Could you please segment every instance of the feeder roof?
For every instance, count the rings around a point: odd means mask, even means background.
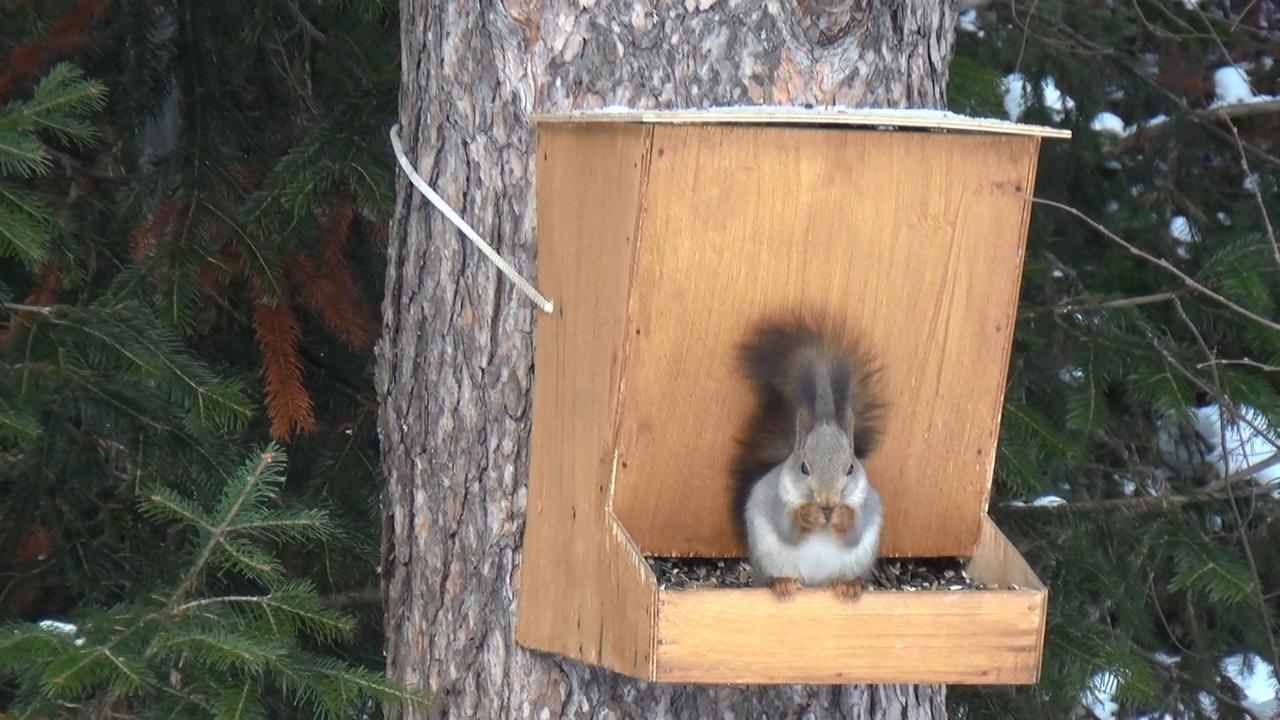
[[[665,110],[648,110],[614,106],[590,110],[535,114],[530,117],[535,122],[622,122],[652,124],[745,124],[869,126],[882,128],[940,130],[1009,135],[1026,135],[1055,138],[1070,138],[1072,133],[1066,129],[1018,123],[999,119],[970,117],[947,111],[918,108],[895,109],[889,108],[811,107],[763,105],[759,106],[729,106],[700,109]]]

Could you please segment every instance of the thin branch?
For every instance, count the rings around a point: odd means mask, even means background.
[[[114,175],[109,172],[89,167],[77,159],[65,153],[46,147],[46,151],[55,160],[69,173],[76,173],[94,180],[114,184],[127,184],[130,180],[129,175]]]
[[[1193,117],[1209,120],[1230,120],[1234,118],[1248,117],[1280,112],[1280,98],[1271,99],[1252,102],[1240,102],[1213,106],[1190,113]]]
[[[1049,313],[1059,314],[1071,312],[1121,308],[1145,305],[1169,301],[1178,297],[1178,293],[1172,292],[1163,292],[1154,294],[1109,300],[1087,301],[1080,301],[1074,298],[1066,300],[1057,305],[1037,309],[1021,313],[1019,317],[1032,317]]]
[[[1269,328],[1280,331],[1280,324],[1259,315],[1241,306],[1200,284],[1167,261],[1150,254],[1129,243],[1099,223],[1073,207],[1054,201],[1024,195],[1033,202],[1061,209],[1079,218],[1109,239],[1123,247],[1131,253],[1147,261],[1164,269],[1178,277],[1187,287],[1244,316]]]
[[[1065,311],[1096,309],[1110,309],[1163,302],[1177,298],[1179,294],[1170,291],[1142,296],[1090,303],[1084,303],[1076,305],[1068,305],[1061,310]]]
[[[1246,358],[1240,359],[1217,359],[1200,363],[1195,367],[1202,370],[1212,364],[1217,365],[1242,365],[1256,368],[1266,372],[1280,372],[1280,366],[1272,365]]]
[[[1174,511],[1188,505],[1219,500],[1254,497],[1273,493],[1278,489],[1271,486],[1257,485],[1243,489],[1237,494],[1233,489],[1238,479],[1229,484],[1189,495],[1162,495],[1078,501],[1051,505],[1019,505],[1001,504],[997,506],[1000,512],[1037,512],[1059,514],[1106,512],[1113,511],[1131,513],[1160,512]],[[1266,460],[1248,468],[1247,477],[1269,467],[1280,464],[1280,453],[1276,453]]]
[[[1266,233],[1273,249],[1274,256],[1277,262],[1277,267],[1280,267],[1280,249],[1264,200],[1260,191],[1260,182],[1252,173],[1242,141],[1234,123],[1228,123],[1240,154],[1241,167],[1246,181],[1257,204]],[[1254,182],[1247,182],[1252,178]],[[1280,99],[1275,102],[1280,103]]]
[[[1258,436],[1271,445],[1274,450],[1280,451],[1280,442],[1271,437],[1271,430],[1263,428],[1247,415],[1240,412],[1232,401],[1221,391],[1221,387],[1217,383],[1216,363],[1210,363],[1212,373],[1215,377],[1215,385],[1210,385],[1186,367],[1156,340],[1157,335],[1149,326],[1143,325],[1149,336],[1149,341],[1166,362],[1203,391],[1209,394],[1219,406],[1223,410],[1235,421],[1239,421],[1247,426]],[[1193,325],[1193,331],[1203,349],[1208,352],[1207,348]],[[1225,457],[1228,450],[1224,436],[1222,448]],[[1212,353],[1209,353],[1210,360],[1214,359]],[[1220,423],[1224,428],[1226,423]]]
[[[1219,105],[1201,109],[1184,108],[1186,116],[1195,123],[1208,127],[1213,127],[1217,133],[1226,133],[1211,123],[1224,122],[1234,130],[1232,119],[1269,114],[1280,112],[1280,98],[1262,101]],[[1122,154],[1132,149],[1141,142],[1148,140],[1170,126],[1170,122],[1166,121],[1141,127],[1109,146],[1109,153],[1114,154]],[[1247,156],[1245,144],[1237,135],[1236,139],[1239,149]],[[1250,146],[1255,154],[1262,151]]]
[[[382,601],[381,591],[377,587],[338,593],[319,597],[321,604],[332,609],[341,610],[356,606],[373,605],[379,605]]]
[[[52,305],[44,306],[13,303],[0,303],[0,308],[14,312],[27,312],[36,313],[44,315],[50,315],[56,312],[60,306]]]
[[[313,25],[293,0],[285,0],[284,5],[307,35],[320,45],[326,46],[330,43],[328,37]]]
[[[1092,53],[1114,57],[1117,62],[1178,107],[1190,120],[1223,140],[1230,141],[1231,135],[1216,125],[1212,117],[1198,114],[1188,106],[1182,98],[1157,82],[1142,69],[1130,60],[1117,54],[1114,50],[1097,45],[1066,25],[1058,24],[1055,29],[1081,47]],[[1242,143],[1246,150],[1257,158],[1273,166],[1280,167],[1280,159],[1249,143]]]

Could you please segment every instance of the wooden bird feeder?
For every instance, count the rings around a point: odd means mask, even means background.
[[[536,183],[539,288],[555,301],[555,313],[537,318],[530,472],[515,638],[520,644],[651,681],[687,683],[1034,683],[1039,676],[1048,592],[987,512],[1040,138],[1069,136],[1065,131],[930,112],[725,109],[680,112],[597,111],[537,118]],[[734,349],[751,325],[768,314],[799,308],[837,312],[882,361],[882,393],[890,400],[883,443],[864,465],[885,506],[881,557],[968,559],[969,575],[997,590],[870,591],[851,604],[825,588],[802,589],[785,604],[766,589],[660,589],[646,557],[745,557],[732,525],[729,461],[752,399],[734,363]]]

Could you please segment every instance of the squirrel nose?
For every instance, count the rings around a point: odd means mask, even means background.
[[[834,507],[821,507],[821,511],[822,511],[825,522],[829,523],[832,517],[834,511]]]

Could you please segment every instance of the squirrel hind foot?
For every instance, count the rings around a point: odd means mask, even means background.
[[[769,578],[768,583],[769,589],[781,600],[788,600],[792,598],[794,594],[801,586],[800,580],[796,578]]]
[[[838,580],[833,582],[833,587],[837,596],[842,599],[852,602],[857,601],[861,596],[865,589],[865,581],[861,578],[850,580]]]

